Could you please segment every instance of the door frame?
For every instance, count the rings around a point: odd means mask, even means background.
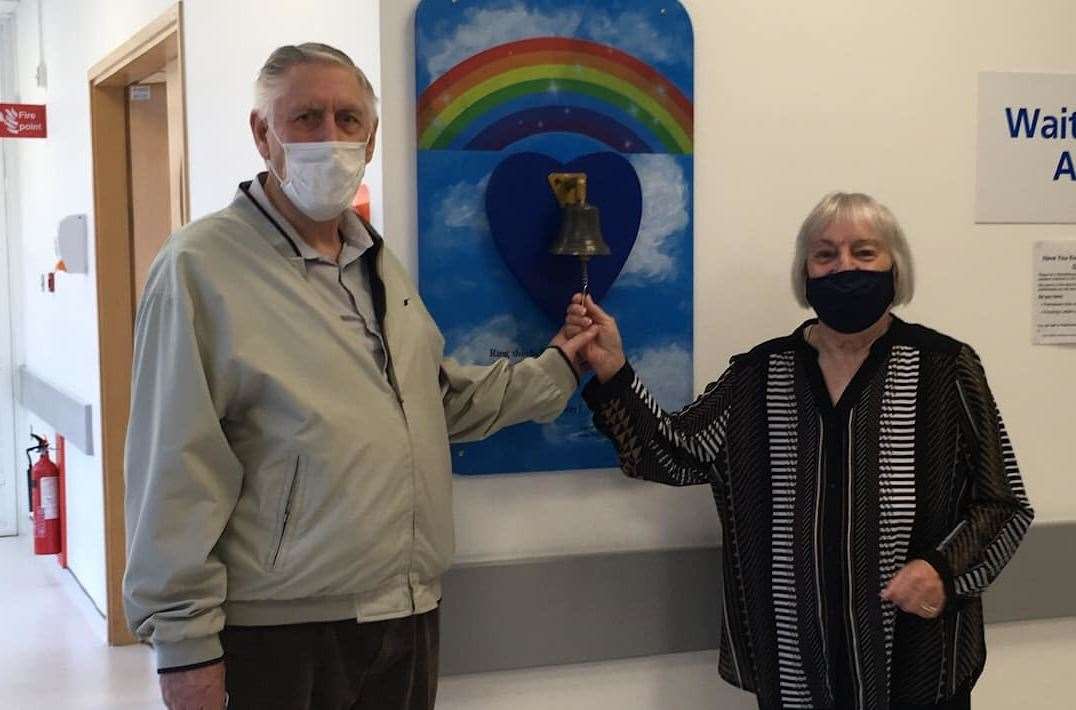
[[[129,412],[135,307],[133,252],[132,248],[127,99],[128,86],[170,67],[175,89],[169,92],[168,118],[175,145],[171,160],[179,160],[178,196],[173,185],[173,205],[178,201],[179,210],[173,210],[173,229],[189,221],[189,205],[183,41],[182,2],[178,2],[91,68],[88,74],[93,164],[94,220],[95,224],[104,499],[108,644],[123,645],[137,642],[127,627],[123,607],[122,580],[126,562],[126,529],[124,515],[124,449]]]

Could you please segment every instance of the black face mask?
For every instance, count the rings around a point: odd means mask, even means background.
[[[893,271],[850,270],[806,280],[806,298],[824,324],[842,333],[854,333],[863,331],[879,320],[886,312],[894,298],[894,286]]]

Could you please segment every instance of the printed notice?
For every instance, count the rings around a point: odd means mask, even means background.
[[[1076,343],[1076,241],[1036,242],[1034,254],[1034,298],[1034,344],[1053,344]]]

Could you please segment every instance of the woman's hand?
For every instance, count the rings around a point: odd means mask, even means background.
[[[943,582],[935,568],[925,561],[916,559],[908,563],[895,575],[881,594],[882,598],[894,604],[903,611],[927,619],[935,618],[941,614],[946,602]]]
[[[564,318],[564,324],[557,332],[549,344],[560,348],[562,353],[568,358],[577,375],[586,371],[586,359],[582,356],[586,346],[598,336],[598,329],[590,322],[590,318],[576,316],[572,316],[572,306],[568,306],[568,312]]]
[[[579,349],[579,353],[601,382],[606,382],[622,368],[626,361],[618,328],[615,319],[599,307],[588,294],[584,300],[583,294],[575,294],[568,309],[566,320],[565,333],[570,336],[585,331],[596,331],[596,336]]]

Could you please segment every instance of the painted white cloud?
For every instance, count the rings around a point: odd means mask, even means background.
[[[687,349],[675,344],[668,344],[643,350],[631,356],[632,366],[660,405],[667,410],[677,410],[684,406],[693,395],[692,390],[693,365],[691,354]]]
[[[480,52],[498,45],[528,38],[548,36],[569,36],[577,34],[584,15],[578,10],[545,13],[528,7],[523,3],[515,3],[501,8],[489,9],[471,9],[467,11],[465,20],[451,34],[433,39],[429,42],[427,68],[433,81],[460,62]]]
[[[446,276],[423,283],[422,294],[427,301],[446,301],[458,299],[472,298],[474,293],[478,291],[483,284],[476,279],[462,276]]]
[[[596,41],[613,46],[631,55],[650,62],[675,63],[689,59],[690,46],[677,42],[677,38],[661,32],[649,21],[644,13],[637,11],[631,11],[618,14],[614,16],[607,13],[599,13],[588,17],[585,26],[586,32]]]
[[[642,187],[642,214],[639,234],[634,247],[622,271],[620,278],[626,285],[639,285],[648,282],[669,280],[677,271],[675,259],[668,253],[668,240],[689,225],[688,201],[688,185],[683,171],[673,157],[656,154],[639,154],[631,157]]]
[[[477,53],[501,44],[534,37],[553,36],[581,36],[610,45],[648,62],[685,63],[691,60],[691,46],[678,41],[679,37],[662,31],[649,20],[646,13],[635,11],[613,14],[605,12],[590,12],[586,14],[576,10],[547,13],[516,1],[499,8],[468,9],[463,22],[450,34],[430,39],[428,46],[427,69],[434,80],[462,61]]]
[[[443,221],[446,226],[456,229],[480,230],[483,234],[489,229],[487,216],[485,210],[485,195],[491,175],[486,175],[477,185],[465,182],[457,183],[449,188],[441,202],[439,214],[443,216]]]
[[[510,315],[499,315],[468,330],[454,331],[449,334],[450,341],[458,344],[448,355],[462,364],[488,364],[500,353],[511,353],[520,351],[521,347],[518,343],[520,329],[516,320]],[[491,350],[496,351],[491,357]]]

